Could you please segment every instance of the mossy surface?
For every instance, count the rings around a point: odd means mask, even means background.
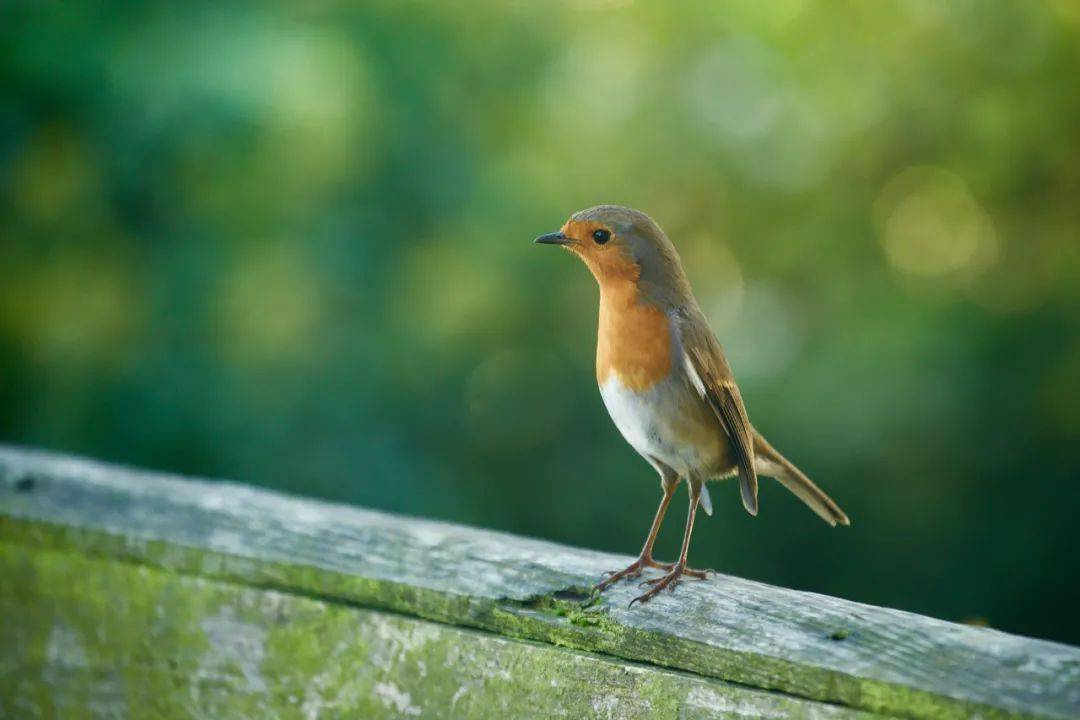
[[[648,666],[398,615],[187,576],[147,567],[0,542],[0,572],[7,581],[0,590],[0,607],[7,641],[0,650],[0,709],[4,717],[318,718],[351,717],[378,718],[429,717],[496,718],[719,718],[752,716],[786,718],[870,718],[868,714]]]
[[[620,584],[596,599],[586,590],[600,573],[628,560],[507,535],[301,500],[225,483],[187,481],[50,456],[0,449],[0,538],[32,555],[43,552],[153,568],[178,578],[208,579],[352,609],[381,610],[551,646],[595,653],[865,711],[907,717],[1080,718],[1080,650],[1063,646],[718,575],[705,582],[690,581],[644,606],[625,608],[635,588]]]

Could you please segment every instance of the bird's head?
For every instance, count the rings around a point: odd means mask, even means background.
[[[659,300],[677,301],[679,295],[690,293],[676,250],[659,226],[646,214],[629,208],[612,205],[601,205],[580,211],[572,215],[559,231],[545,234],[535,238],[536,243],[561,246],[579,257],[594,275],[602,290],[628,282],[633,283]]]

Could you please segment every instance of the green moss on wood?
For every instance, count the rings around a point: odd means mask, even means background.
[[[0,544],[0,572],[7,581],[0,590],[0,606],[9,640],[0,650],[2,715],[36,714],[66,717],[395,718],[441,716],[483,718],[533,717],[708,718],[758,716],[804,718],[854,718],[870,716],[831,706],[743,688],[716,681],[416,619],[110,561],[89,559],[62,551],[32,550],[12,544]]]
[[[645,606],[625,609],[634,588],[618,585],[598,600],[585,591],[600,572],[626,560],[536,541],[288,498],[235,485],[180,481],[93,464],[0,449],[0,538],[33,553],[45,551],[154,568],[173,575],[215,580],[322,601],[329,605],[382,610],[564,648],[592,652],[811,699],[905,717],[1068,718],[1080,716],[1080,650],[721,576],[702,583],[686,583],[675,598],[664,595]]]

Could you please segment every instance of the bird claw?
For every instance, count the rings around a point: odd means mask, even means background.
[[[653,598],[666,588],[669,592],[673,592],[676,586],[684,575],[702,579],[706,579],[708,571],[690,569],[675,563],[667,574],[657,578],[646,580],[639,584],[639,587],[651,586],[648,591],[630,601],[628,609],[638,602],[644,603]]]
[[[650,557],[640,557],[621,571],[608,571],[602,574],[601,579],[594,587],[595,592],[602,592],[619,580],[624,579],[628,581],[638,578],[646,568],[655,568],[667,571],[666,575],[653,579],[645,580],[638,584],[638,587],[650,586],[662,582],[671,575],[675,575],[676,579],[684,574],[702,580],[707,579],[709,571],[692,569],[684,566],[680,568],[678,562],[668,563],[662,563],[654,560]],[[634,599],[634,601],[645,601],[653,596],[651,592]],[[663,585],[674,587],[675,581],[668,581]]]
[[[710,573],[715,573],[715,571],[710,569],[704,569],[702,570],[684,567],[681,574],[703,580],[708,578]],[[676,568],[677,562],[663,562],[649,561],[648,566],[663,570],[669,572]]]
[[[625,579],[629,580],[640,576],[645,563],[640,558],[622,570],[605,572],[601,577],[601,581],[594,585],[594,591],[598,592],[602,592],[620,579]]]
[[[649,579],[642,582],[639,586],[643,587],[656,585],[660,583],[664,583],[664,587],[677,583],[680,573],[669,572],[669,573],[658,578]],[[673,579],[670,576],[675,575]]]
[[[628,607],[632,607],[633,603],[638,602],[645,603],[654,597],[665,588],[673,590],[679,579],[681,571],[674,569],[673,571],[659,578],[644,582],[644,584],[652,586],[650,590],[633,599]]]
[[[664,581],[670,574],[676,574],[676,580],[671,583],[671,587],[673,587],[678,578],[685,576],[693,577],[697,579],[704,580],[708,578],[709,570],[697,570],[689,568],[684,568],[680,571],[676,573],[672,563],[672,567],[667,575],[656,578],[645,580],[639,583],[639,587],[650,586]]]

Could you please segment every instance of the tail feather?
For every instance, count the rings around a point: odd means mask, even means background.
[[[833,500],[794,465],[770,445],[760,433],[754,430],[754,450],[758,474],[774,477],[830,525],[850,525],[850,520]]]

